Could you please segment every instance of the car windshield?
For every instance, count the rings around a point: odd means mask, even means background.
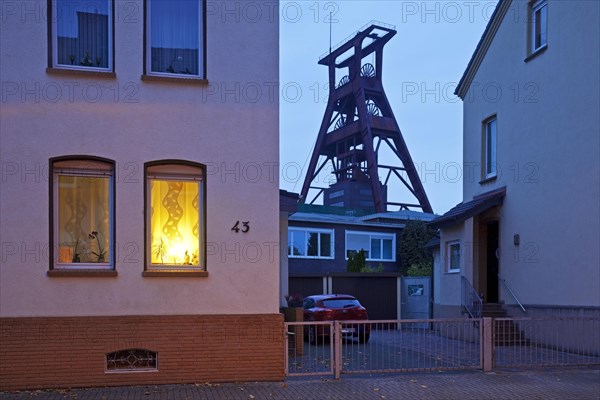
[[[345,298],[341,298],[343,299],[328,299],[321,301],[323,302],[323,306],[327,308],[345,308],[361,306],[357,299]]]

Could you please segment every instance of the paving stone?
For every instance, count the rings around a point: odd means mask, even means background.
[[[81,389],[11,392],[0,392],[0,399],[11,400],[38,399],[43,400],[192,400],[200,399],[215,400],[298,400],[340,400],[357,399],[361,400],[404,399],[455,399],[459,400],[478,399],[542,399],[546,400],[559,399],[600,400],[600,367],[584,368],[553,368],[526,370],[499,370],[489,373],[474,371],[413,373],[370,375],[344,375],[337,381],[332,378],[296,378],[281,382],[170,385],[96,388]]]

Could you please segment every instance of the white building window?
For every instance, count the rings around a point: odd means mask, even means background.
[[[334,259],[334,231],[327,229],[303,228],[290,227],[288,230],[288,256],[291,258],[309,258]]]
[[[99,71],[113,71],[113,0],[52,0],[50,24],[51,30],[52,67],[71,69]]]
[[[484,123],[484,156],[483,154],[485,169],[484,178],[491,178],[496,176],[497,172],[497,120],[495,115]]]
[[[346,260],[351,255],[355,254],[359,251],[364,250],[367,261],[382,261],[395,262],[396,258],[396,235],[392,233],[359,232],[357,231],[346,231],[346,239],[345,248]]]
[[[453,273],[460,272],[460,242],[458,241],[446,242],[446,272]]]
[[[547,45],[547,0],[539,0],[530,2],[530,54],[534,53]]]
[[[169,162],[147,163],[145,168],[146,184],[146,270],[168,271],[172,270],[183,271],[205,271],[205,200],[204,167],[199,164],[187,162]]]
[[[114,239],[113,235],[114,219],[114,163],[108,160],[104,160],[93,157],[76,159],[59,157],[50,160],[52,171],[52,195],[51,231],[54,255],[51,260],[51,269],[76,269],[80,270],[91,269],[114,269]]]
[[[150,75],[158,75],[174,77],[204,78],[204,0],[147,0],[146,5],[146,73]]]

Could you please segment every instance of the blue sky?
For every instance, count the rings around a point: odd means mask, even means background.
[[[305,172],[325,109],[327,98],[327,67],[316,64],[319,57],[328,50],[330,31],[329,16],[331,11],[332,42],[334,46],[372,20],[394,25],[398,33],[384,48],[383,82],[386,93],[434,210],[438,214],[443,213],[462,200],[462,103],[453,93],[496,5],[496,1],[348,1],[281,1],[280,6],[280,76],[282,96],[280,106],[280,135],[281,189],[300,192]]]

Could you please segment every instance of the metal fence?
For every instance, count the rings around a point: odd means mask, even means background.
[[[555,318],[549,319],[513,318],[498,318],[493,320],[494,344],[494,366],[499,367],[563,366],[568,365],[589,365],[600,364],[600,318]]]
[[[566,318],[544,319],[510,318],[482,318],[476,319],[381,320],[377,321],[286,322],[286,376],[309,375],[333,375],[338,378],[343,374],[470,369],[481,369],[488,371],[495,367],[524,367],[578,365],[600,365],[600,318]]]
[[[359,373],[428,370],[449,370],[473,368],[481,368],[481,359],[480,332],[474,327],[473,320],[460,319],[428,320],[404,320],[329,322],[322,323],[294,322],[286,323],[286,331],[291,332],[286,343],[286,372],[288,376],[300,375],[333,374],[337,377],[342,373]],[[301,335],[297,332],[301,326]]]

